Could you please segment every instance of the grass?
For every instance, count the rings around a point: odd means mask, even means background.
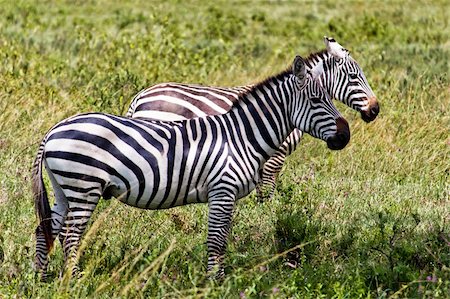
[[[217,2],[153,2],[65,1],[51,2],[3,1],[0,10],[0,188],[0,297],[66,298],[177,297],[370,298],[450,297],[450,169],[449,108],[450,6],[446,1],[386,2]],[[284,69],[297,53],[303,55],[322,49],[322,35],[333,36],[350,51],[363,68],[381,104],[381,112],[375,123],[365,124],[354,111],[337,104],[351,125],[352,140],[344,151],[330,152],[322,142],[306,137],[301,147],[288,160],[279,179],[274,201],[257,204],[252,194],[238,203],[225,262],[227,277],[221,284],[205,278],[207,206],[203,205],[182,207],[164,211],[143,211],[123,205],[114,200],[100,202],[84,244],[80,262],[84,275],[79,280],[57,279],[63,260],[59,244],[51,254],[50,271],[55,278],[47,283],[41,283],[31,267],[34,253],[34,230],[37,224],[30,188],[30,169],[39,142],[49,128],[59,120],[79,112],[96,111],[124,114],[133,95],[146,86],[165,81],[187,82],[226,86],[252,83]]]

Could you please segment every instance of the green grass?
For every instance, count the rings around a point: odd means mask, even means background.
[[[449,107],[450,7],[447,1],[338,2],[334,1],[282,2],[195,2],[187,4],[182,1],[124,3],[104,1],[70,1],[46,2],[2,1],[0,8],[0,263],[0,298],[39,298],[195,297],[222,298],[254,297],[339,298],[378,298],[450,297],[450,170]],[[297,152],[289,157],[281,175],[274,200],[263,204],[255,203],[253,194],[238,203],[225,262],[227,277],[222,283],[210,282],[205,275],[207,205],[197,205],[162,211],[143,211],[123,205],[114,200],[100,202],[84,245],[80,263],[84,275],[79,280],[57,279],[64,259],[59,244],[51,254],[50,271],[54,277],[49,283],[41,283],[31,267],[34,253],[34,230],[37,224],[30,187],[30,169],[39,142],[49,128],[59,120],[79,112],[94,111],[124,114],[133,95],[143,88],[159,82],[172,81],[228,86],[252,83],[284,69],[296,54],[305,55],[324,48],[322,35],[334,36],[359,61],[381,103],[381,112],[375,123],[365,124],[355,112],[342,105],[337,105],[351,124],[352,136],[350,144],[340,152],[329,152],[323,142],[306,137]]]

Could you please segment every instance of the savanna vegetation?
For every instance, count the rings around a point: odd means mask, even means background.
[[[1,1],[0,12],[0,298],[124,298],[175,297],[242,298],[268,297],[279,298],[391,298],[450,297],[450,216],[449,183],[450,167],[449,110],[450,6],[448,1],[344,1],[270,2],[98,1],[18,1]],[[53,124],[73,114],[90,111],[124,114],[133,95],[143,88],[164,81],[188,82],[224,86],[249,84],[281,71],[299,54],[304,56],[324,48],[322,35],[334,36],[361,65],[381,105],[380,115],[374,123],[365,124],[357,113],[338,103],[338,107],[349,121],[352,132],[351,142],[343,151],[333,152],[327,149],[325,143],[307,136],[296,153],[289,157],[280,177],[274,200],[259,204],[252,194],[238,202],[225,262],[227,278],[219,283],[206,278],[206,205],[195,205],[162,211],[145,211],[126,206],[114,200],[102,201],[83,243],[80,264],[83,273],[80,279],[58,278],[64,260],[59,243],[52,253],[49,269],[52,275],[50,282],[41,282],[32,267],[34,251],[34,230],[37,225],[30,185],[30,170],[40,140]]]

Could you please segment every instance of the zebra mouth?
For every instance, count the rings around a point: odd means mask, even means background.
[[[327,140],[327,145],[329,149],[334,150],[340,150],[344,148],[348,143],[350,139],[350,134],[349,132],[347,133],[339,133],[333,136]]]
[[[378,102],[374,99],[375,100],[372,100],[367,110],[361,111],[363,110],[360,111],[361,115],[361,117],[364,121],[368,123],[376,119],[377,115],[378,115],[380,110]]]
[[[341,117],[339,117],[336,121],[337,130],[336,134],[326,140],[329,149],[334,150],[340,150],[344,148],[349,143],[351,134],[350,133],[349,125],[345,119]]]

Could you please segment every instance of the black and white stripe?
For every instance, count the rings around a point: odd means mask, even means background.
[[[137,94],[133,99],[126,115],[128,117],[144,119],[173,120],[180,120],[226,113],[238,99],[240,94],[253,86],[247,86],[228,88],[212,87],[188,84],[168,83],[161,83],[148,88]],[[325,37],[326,50],[312,54],[306,59],[307,70],[318,74],[318,79],[322,85],[332,97],[361,113],[362,118],[367,121],[374,120],[378,113],[378,105],[375,97],[360,66],[334,39]],[[276,177],[281,170],[286,157],[295,150],[301,139],[302,133],[295,128],[271,159],[267,161],[263,169],[257,189],[257,199],[262,200],[270,198],[274,195]]]
[[[220,263],[224,253],[235,201],[251,192],[255,187],[257,175],[266,161],[273,155],[295,127],[325,141],[331,149],[342,149],[348,143],[350,136],[348,125],[334,106],[326,92],[306,71],[303,59],[297,57],[294,62],[293,70],[286,71],[264,81],[243,93],[228,112],[224,114],[174,122],[140,120],[99,113],[82,114],[63,120],[49,131],[40,146],[34,167],[33,185],[36,207],[41,222],[36,231],[36,268],[46,276],[47,256],[54,240],[58,235],[63,245],[67,265],[76,270],[76,255],[81,237],[92,213],[101,197],[114,197],[129,205],[146,209],[163,209],[193,203],[209,203],[208,234],[208,271],[218,266],[220,276],[224,273]],[[55,204],[51,210],[42,180],[42,163],[46,166],[56,197]]]

